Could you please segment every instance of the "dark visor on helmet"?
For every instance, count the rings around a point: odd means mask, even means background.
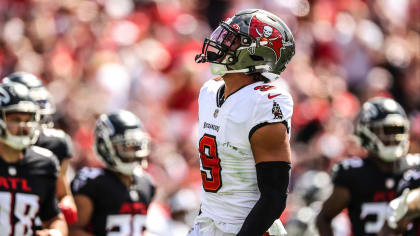
[[[202,54],[196,56],[196,61],[199,62],[208,62],[228,65],[232,64],[236,62],[234,53],[233,51],[237,48],[233,48],[237,38],[240,38],[239,32],[227,24],[223,22],[213,32],[210,37],[205,39],[202,50]],[[232,59],[226,62],[222,62],[229,53]],[[197,61],[197,58],[201,59]]]
[[[408,132],[407,128],[401,125],[386,125],[384,126],[373,126],[370,128],[375,135],[380,139],[385,146],[393,145],[397,145],[402,141],[404,137],[403,135],[407,132]]]

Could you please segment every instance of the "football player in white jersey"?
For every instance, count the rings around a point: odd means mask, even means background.
[[[218,28],[204,41],[202,53],[196,56],[196,63],[209,62],[212,73],[220,77],[205,83],[201,89],[199,97],[199,140],[198,144],[203,190],[201,209],[195,221],[194,228],[188,236],[224,236],[235,235],[244,236],[281,235],[286,232],[279,219],[285,207],[291,166],[290,147],[289,142],[293,104],[292,98],[285,90],[276,87],[270,82],[278,77],[294,54],[294,39],[291,32],[282,20],[267,11],[256,9],[250,9],[239,12],[220,24]]]

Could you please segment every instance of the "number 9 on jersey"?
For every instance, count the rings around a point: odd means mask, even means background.
[[[222,185],[221,172],[222,169],[220,164],[220,160],[218,156],[217,148],[216,137],[208,134],[206,134],[200,139],[199,146],[199,153],[202,167],[201,174],[202,179],[203,187],[206,192],[216,192],[220,189]]]

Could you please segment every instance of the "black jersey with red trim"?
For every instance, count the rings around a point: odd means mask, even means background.
[[[134,174],[132,185],[128,188],[122,183],[117,174],[112,171],[106,169],[90,168],[84,168],[78,172],[71,184],[73,194],[76,196],[79,194],[89,197],[94,206],[94,211],[92,214],[89,225],[86,229],[96,235],[106,235],[110,233],[120,233],[117,235],[140,235],[145,226],[147,209],[154,195],[155,189],[148,175],[144,173]]]
[[[0,156],[0,235],[34,235],[35,230],[40,228],[39,218],[42,221],[47,221],[57,216],[60,212],[55,194],[56,190],[56,181],[59,167],[57,159],[51,151],[37,146],[33,146],[24,150],[24,155],[22,160],[14,163],[5,162]]]
[[[352,226],[352,231],[354,236],[365,235],[375,235],[379,232],[385,221],[387,214],[388,203],[396,197],[398,183],[402,176],[401,174],[385,173],[379,170],[371,158],[349,158],[334,166],[333,169],[333,185],[347,188],[350,193],[350,201],[347,206],[350,219]]]
[[[420,170],[418,170],[413,169],[405,172],[398,186],[398,191],[399,195],[407,188],[411,190],[414,189],[420,188]],[[420,234],[420,217],[416,217],[408,226],[408,230],[404,234],[404,236],[419,236]]]
[[[73,151],[72,142],[70,136],[63,131],[58,129],[48,128],[43,128],[41,131],[37,141],[35,145],[45,148],[51,151],[55,154],[58,159],[60,163],[65,159],[71,158],[73,155]]]

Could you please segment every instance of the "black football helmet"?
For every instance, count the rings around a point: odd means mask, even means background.
[[[102,114],[97,121],[95,131],[95,150],[103,163],[109,168],[120,173],[127,175],[133,174],[134,169],[139,166],[139,162],[145,161],[145,157],[149,156],[150,150],[149,144],[150,142],[150,137],[144,128],[140,120],[132,113],[128,111],[122,110],[117,112],[106,114]]]
[[[249,9],[238,12],[232,17],[221,23],[203,43],[202,53],[196,56],[196,63],[210,62],[210,69],[213,74],[221,76],[227,73],[244,73],[248,74],[268,72],[272,74],[279,75],[285,68],[295,53],[295,43],[292,33],[286,24],[277,16],[267,11],[258,9]],[[278,76],[264,76],[271,80],[278,78]]]
[[[39,104],[40,110],[40,121],[42,125],[52,128],[54,125],[53,120],[53,116],[56,112],[56,108],[51,95],[44,85],[42,81],[36,76],[32,74],[24,72],[16,72],[9,75],[3,79],[3,83],[12,82],[19,83],[25,85],[29,89],[31,98]]]
[[[409,146],[409,121],[403,108],[394,100],[390,98],[377,97],[369,100],[364,103],[356,121],[356,134],[359,138],[362,144],[366,149],[385,161],[390,162],[394,161],[407,154]]]
[[[29,91],[23,84],[9,82],[0,84],[0,109],[1,113],[0,118],[0,141],[17,150],[22,150],[35,142],[39,134],[38,125],[39,127],[39,106],[29,97]],[[31,120],[27,122],[19,122],[7,121],[7,113],[28,113],[32,114]],[[27,128],[21,135],[14,135],[9,132],[8,125],[13,125],[11,124]]]

